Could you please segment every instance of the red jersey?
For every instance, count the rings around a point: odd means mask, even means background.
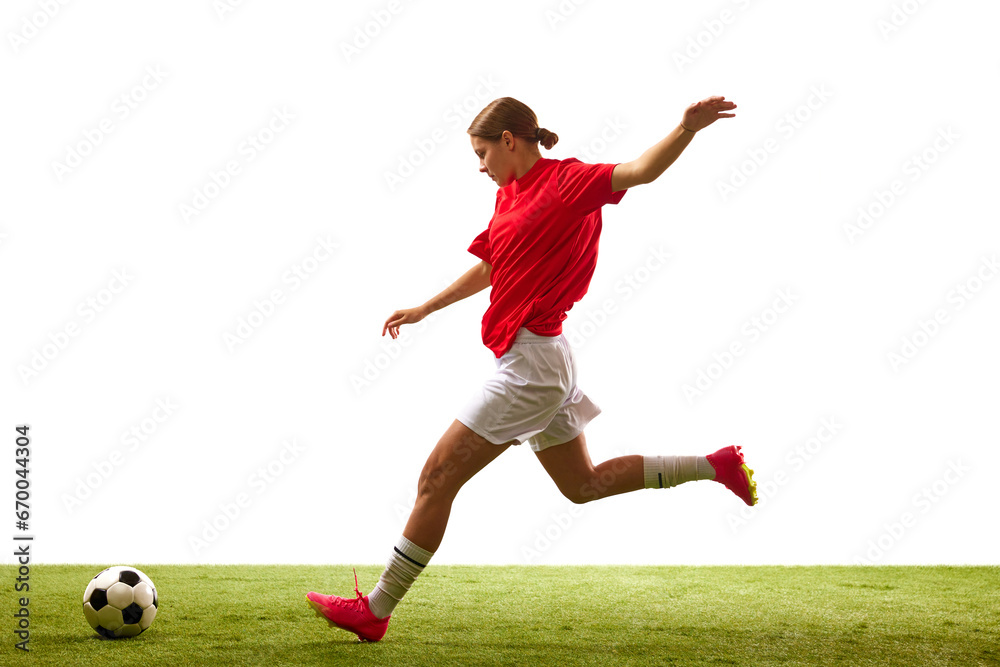
[[[498,189],[495,212],[487,228],[472,243],[468,251],[492,265],[490,304],[482,320],[482,341],[499,358],[511,348],[519,328],[524,327],[537,335],[554,336],[560,335],[567,311],[586,294],[596,265],[599,239],[602,226],[601,207],[606,203],[618,204],[627,190],[611,192],[611,176],[616,164],[585,164],[575,158],[560,160],[539,158],[526,173],[507,186]]]

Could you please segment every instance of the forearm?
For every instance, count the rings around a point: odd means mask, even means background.
[[[441,309],[467,297],[477,293],[490,286],[491,265],[483,261],[473,267],[459,278],[451,285],[421,306],[428,314]]]
[[[658,178],[680,155],[690,143],[695,134],[678,125],[669,135],[641,155],[635,162],[640,177],[643,183],[650,183]]]

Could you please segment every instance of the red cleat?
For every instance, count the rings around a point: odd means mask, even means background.
[[[716,472],[715,481],[722,483],[731,491],[743,500],[748,505],[753,507],[757,502],[756,482],[752,479],[753,471],[746,464],[738,446],[728,446],[706,457]]]
[[[337,627],[355,633],[360,641],[376,642],[381,640],[386,633],[388,624],[391,616],[380,619],[371,612],[368,602],[368,597],[362,595],[358,589],[356,573],[355,573],[356,591],[357,597],[352,599],[310,592],[306,596],[308,602],[318,616],[323,617],[331,627]]]

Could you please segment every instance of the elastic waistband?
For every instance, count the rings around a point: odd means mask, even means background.
[[[526,328],[522,327],[518,329],[514,344],[552,343],[560,337],[558,336],[545,336],[534,333]]]

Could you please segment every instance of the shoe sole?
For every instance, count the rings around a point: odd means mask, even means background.
[[[327,622],[329,627],[344,630],[356,634],[359,642],[366,643],[364,642],[372,643],[372,641],[362,637],[352,630],[340,626],[326,616],[323,612],[323,607],[311,599],[310,599],[307,594],[306,599],[308,603],[313,610],[316,616]]]
[[[741,467],[748,483],[748,488],[752,501],[749,505],[752,506],[757,504],[758,500],[756,483],[753,478],[753,470],[748,467],[744,462]]]

